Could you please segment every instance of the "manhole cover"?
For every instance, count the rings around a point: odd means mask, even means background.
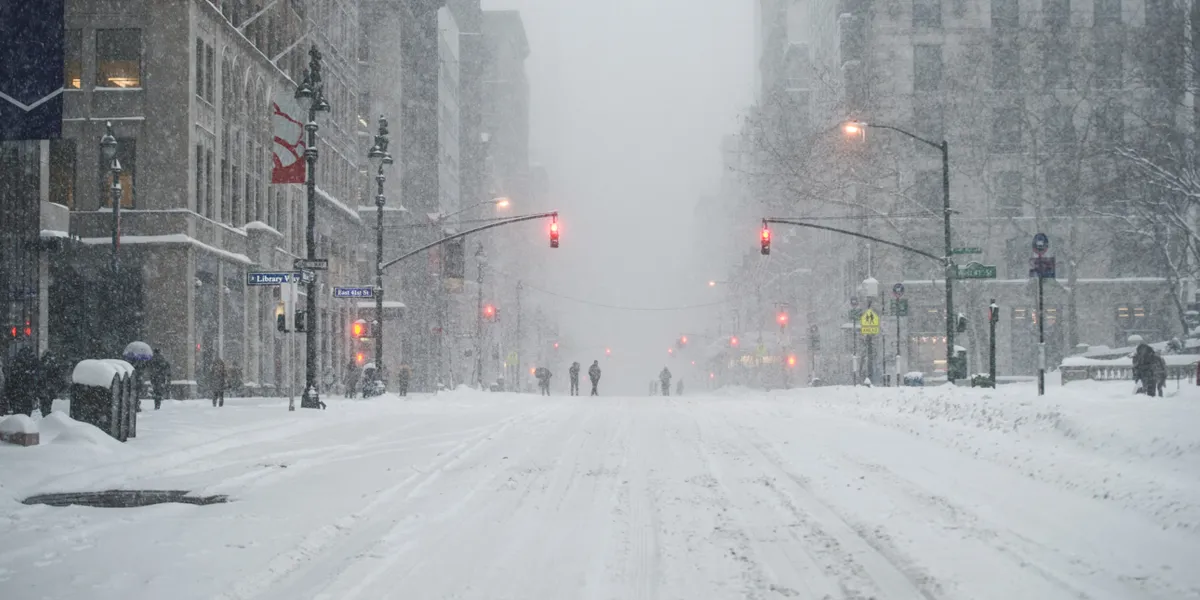
[[[37,495],[24,499],[22,504],[31,505],[42,504],[59,507],[74,505],[95,507],[118,508],[140,507],[164,503],[181,503],[199,505],[206,505],[227,502],[228,498],[224,495],[206,496],[189,496],[188,490],[112,490],[99,492],[61,493]]]

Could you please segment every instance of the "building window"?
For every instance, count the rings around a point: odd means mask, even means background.
[[[1122,24],[1121,7],[1121,0],[1093,0],[1093,23],[1095,27],[1101,27],[1116,26]]]
[[[996,174],[994,181],[994,192],[993,197],[995,198],[994,209],[995,216],[1010,217],[1019,217],[1022,213],[1022,174],[1018,171],[1005,171]],[[1009,277],[1015,277],[1011,272]]]
[[[1015,152],[1021,144],[1021,111],[1017,108],[1005,108],[993,109],[992,138],[992,150],[1000,152]]]
[[[82,85],[82,31],[78,29],[67,29],[64,36],[64,86],[69,89],[81,89]]]
[[[992,67],[992,81],[993,89],[1000,90],[1017,90],[1020,86],[1021,75],[1020,54],[1020,47],[1015,37],[1004,36],[993,40]]]
[[[204,166],[203,161],[204,151],[202,145],[196,144],[196,151],[195,174],[195,203],[197,212],[201,214],[206,214],[208,207],[204,205],[205,194],[204,193]]]
[[[914,0],[912,18],[914,28],[940,28],[942,19],[941,16],[941,5],[940,0]]]
[[[1018,0],[991,0],[991,19],[992,27],[996,29],[1015,29],[1019,27],[1019,9]]]
[[[197,97],[205,98],[204,83],[205,76],[204,65],[204,53],[205,43],[197,37],[195,47],[196,84],[195,91]]]
[[[942,47],[938,45],[914,45],[914,91],[936,91],[940,89],[942,80]]]
[[[133,88],[141,87],[141,29],[103,29],[96,31],[97,86],[106,87]]]
[[[66,137],[58,139],[50,139],[49,144],[49,183],[50,201],[67,206],[71,211],[76,209],[75,198],[76,164],[76,141]]]
[[[205,97],[208,102],[214,103],[214,87],[215,55],[213,46],[205,46]]]
[[[1112,89],[1121,87],[1123,77],[1122,48],[1119,43],[1105,41],[1097,39],[1096,44],[1096,53],[1095,76],[1097,87]]]
[[[1109,147],[1118,146],[1124,142],[1124,107],[1115,101],[1111,101],[1096,111],[1096,131],[1098,141],[1103,145]]]
[[[126,208],[135,208],[136,162],[136,138],[117,138],[118,143],[116,156],[120,163],[121,169],[119,179],[121,186],[121,207]],[[111,206],[111,190],[112,180],[109,162],[100,154],[99,159],[99,169],[102,174],[100,190],[101,206],[106,207]]]
[[[205,150],[205,166],[204,170],[205,176],[205,217],[213,218],[214,208],[214,195],[212,183],[213,166],[214,160],[213,152],[210,148]]]
[[[1060,30],[1070,27],[1070,0],[1043,0],[1043,17],[1045,26],[1052,30]]]
[[[1066,89],[1071,88],[1070,51],[1065,42],[1051,41],[1044,46],[1044,65],[1043,80],[1044,88],[1048,90],[1057,89]]]

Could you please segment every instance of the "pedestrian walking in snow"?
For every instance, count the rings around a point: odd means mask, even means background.
[[[1165,359],[1159,354],[1155,352],[1152,371],[1154,379],[1153,384],[1157,390],[1157,397],[1163,397],[1164,395],[1167,378],[1167,369]]]
[[[659,377],[661,384],[662,395],[665,397],[670,395],[670,386],[671,374],[667,367],[664,366],[664,369],[660,372]]]
[[[152,357],[148,363],[147,368],[150,379],[152,393],[155,405],[155,410],[159,410],[166,393],[167,388],[170,380],[170,365],[161,353],[160,349],[154,348]]]
[[[34,409],[35,401],[38,395],[39,381],[39,359],[30,347],[24,347],[19,350],[7,368],[7,378],[4,393],[9,411],[13,414],[25,414],[31,416]]]
[[[569,369],[570,389],[570,395],[575,396],[579,395],[579,382],[580,364],[574,361]]]
[[[1158,389],[1157,380],[1154,373],[1155,353],[1152,347],[1147,344],[1143,343],[1137,346],[1133,359],[1133,378],[1139,385],[1137,393],[1144,393],[1153,397]]]
[[[592,386],[590,396],[598,396],[598,385],[601,375],[601,370],[598,364],[598,360],[594,360],[588,371],[588,375]]]
[[[360,371],[354,360],[351,360],[347,366],[344,381],[346,388],[346,398],[354,399],[360,378]]]
[[[40,411],[43,417],[48,416],[52,409],[53,402],[63,387],[63,366],[56,356],[48,350],[42,354],[39,376],[38,396]]]
[[[226,376],[226,368],[225,364],[221,358],[216,358],[211,368],[210,375],[213,397],[213,407],[223,407],[225,398]]]
[[[411,368],[406,364],[401,364],[397,373],[397,380],[398,392],[400,396],[407,396],[408,387],[411,376]]]
[[[540,367],[535,370],[535,377],[538,379],[541,395],[550,396],[550,381],[552,374],[546,367]]]

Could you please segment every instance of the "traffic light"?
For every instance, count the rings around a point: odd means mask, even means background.
[[[373,339],[378,337],[381,333],[382,326],[379,320],[372,320],[369,324],[369,336]]]
[[[277,331],[287,333],[286,305],[283,302],[278,302],[275,311]]]
[[[301,311],[299,310],[294,312],[294,319],[295,323],[294,328],[296,332],[302,333],[307,332],[308,323],[307,322],[307,311]]]
[[[668,354],[672,356],[674,356],[674,348],[668,348]]]
[[[761,233],[761,255],[770,255],[771,232],[766,222],[764,220]]]
[[[681,337],[681,341],[682,345],[686,346],[688,342],[688,337],[685,335]]]
[[[493,305],[489,304],[484,306],[483,311],[483,317],[488,320],[494,320],[496,313],[496,309]]]
[[[777,316],[777,322],[780,324],[781,328],[785,327],[788,323],[789,317],[786,312],[780,312]]]
[[[607,349],[607,347],[605,351],[606,356],[611,356],[611,349]]]
[[[795,367],[797,363],[797,357],[793,354],[787,357],[787,364],[789,368]]]
[[[368,335],[368,327],[367,322],[363,319],[358,319],[351,324],[351,336],[355,339],[362,339]]]
[[[356,365],[361,366],[365,363],[365,353],[361,352],[357,352],[355,356]]]
[[[731,336],[730,341],[730,346],[733,347],[737,347],[739,342],[737,337],[735,336]]]
[[[559,228],[556,216],[552,221],[550,228],[550,248],[559,248]]]
[[[558,342],[554,342],[554,347],[556,350],[559,349],[559,344]]]

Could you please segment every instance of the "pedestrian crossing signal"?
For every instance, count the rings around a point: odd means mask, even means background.
[[[766,222],[764,221],[761,233],[761,255],[770,255],[771,232]]]
[[[307,311],[295,311],[294,316],[295,325],[294,326],[296,332],[300,332],[302,333],[307,332]]]

